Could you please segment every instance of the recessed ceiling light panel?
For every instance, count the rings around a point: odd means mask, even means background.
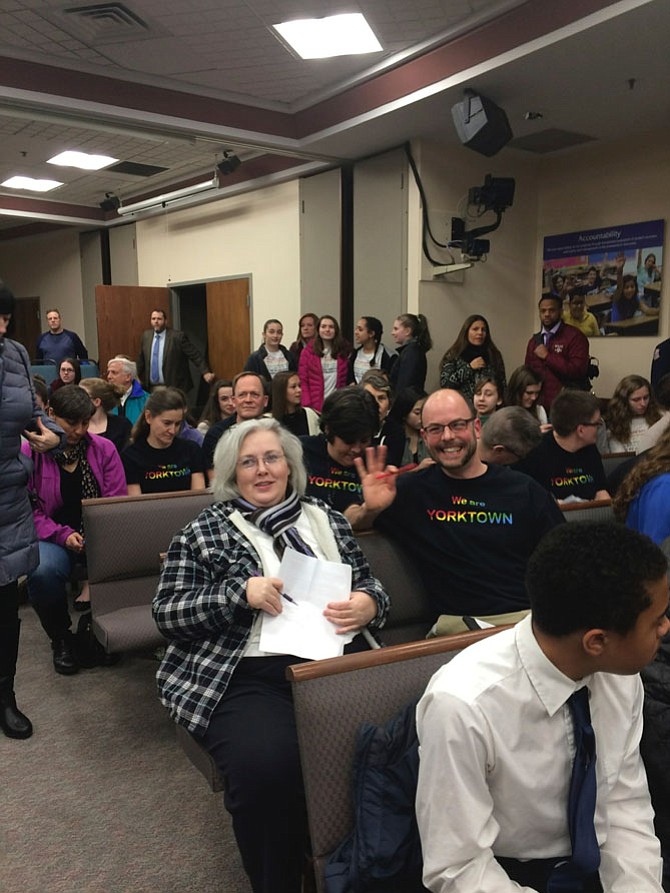
[[[14,189],[22,189],[40,192],[46,192],[63,185],[63,183],[59,181],[44,179],[35,179],[30,177],[20,176],[16,175],[6,180],[0,185],[7,188]]]
[[[354,13],[337,15],[322,18],[297,20],[273,25],[275,29],[290,46],[304,59],[328,58],[338,56],[368,53],[381,51],[382,47],[362,14]]]
[[[67,150],[49,159],[47,163],[62,166],[73,167],[86,170],[98,170],[106,167],[118,161],[119,160],[110,156],[91,154],[73,150]]]

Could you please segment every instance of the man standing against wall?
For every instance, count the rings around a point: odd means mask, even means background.
[[[151,328],[143,333],[140,352],[137,363],[137,371],[139,379],[147,391],[159,385],[164,385],[179,388],[186,393],[194,386],[189,367],[189,360],[196,366],[204,380],[209,384],[214,380],[215,376],[198,350],[190,341],[184,332],[167,327],[167,313],[161,309],[153,309],[150,320]]]
[[[569,387],[588,390],[589,341],[576,327],[565,325],[562,321],[562,298],[552,295],[544,295],[539,302],[539,313],[542,326],[540,332],[533,335],[527,345],[525,364],[543,379],[543,387],[540,400],[548,412],[554,399],[563,387]]]
[[[88,352],[78,335],[74,332],[63,328],[60,312],[56,309],[49,309],[46,314],[48,330],[41,335],[37,342],[35,354],[36,362],[45,361],[52,362],[58,365],[66,358],[75,358],[81,360],[88,360]]]

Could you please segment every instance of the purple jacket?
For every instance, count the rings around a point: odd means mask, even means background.
[[[32,453],[28,443],[24,442],[21,446],[22,452],[33,459],[34,469],[28,484],[29,490],[37,496],[37,503],[33,509],[33,518],[38,538],[65,547],[66,540],[74,531],[71,527],[58,525],[51,516],[63,505],[60,490],[60,468],[50,454]],[[123,466],[116,448],[112,442],[95,434],[88,434],[84,436],[88,443],[87,458],[95,477],[99,484],[102,497],[123,496],[128,494]]]

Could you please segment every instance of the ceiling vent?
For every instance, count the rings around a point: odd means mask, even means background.
[[[141,177],[149,177],[159,173],[166,172],[167,168],[159,166],[139,163],[130,161],[122,161],[105,169],[105,173],[111,172],[119,174],[136,176]]]
[[[540,154],[546,154],[596,140],[590,136],[555,128],[550,128],[541,131],[512,139],[507,145],[510,147]]]
[[[75,26],[79,32],[84,32],[92,37],[109,39],[135,37],[141,36],[146,38],[146,32],[150,30],[149,25],[126,5],[120,2],[106,2],[102,3],[65,8],[63,12],[70,24]]]

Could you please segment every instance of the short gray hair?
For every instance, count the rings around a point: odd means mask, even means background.
[[[135,362],[126,356],[118,355],[108,360],[107,367],[111,363],[118,363],[122,364],[123,370],[126,374],[130,374],[133,379],[137,379],[137,366]]]
[[[540,443],[542,435],[539,423],[532,413],[520,406],[511,406],[502,408],[492,413],[482,428],[480,437],[484,448],[491,449],[497,445],[501,445],[519,458],[523,458]]]
[[[257,431],[272,431],[277,435],[289,468],[289,478],[292,488],[300,496],[304,495],[307,482],[307,475],[303,461],[303,452],[300,440],[273,418],[261,418],[244,421],[233,426],[221,436],[216,446],[213,459],[214,469],[214,483],[212,488],[215,498],[219,501],[229,501],[240,496],[236,478],[237,463],[242,446],[247,437]]]

